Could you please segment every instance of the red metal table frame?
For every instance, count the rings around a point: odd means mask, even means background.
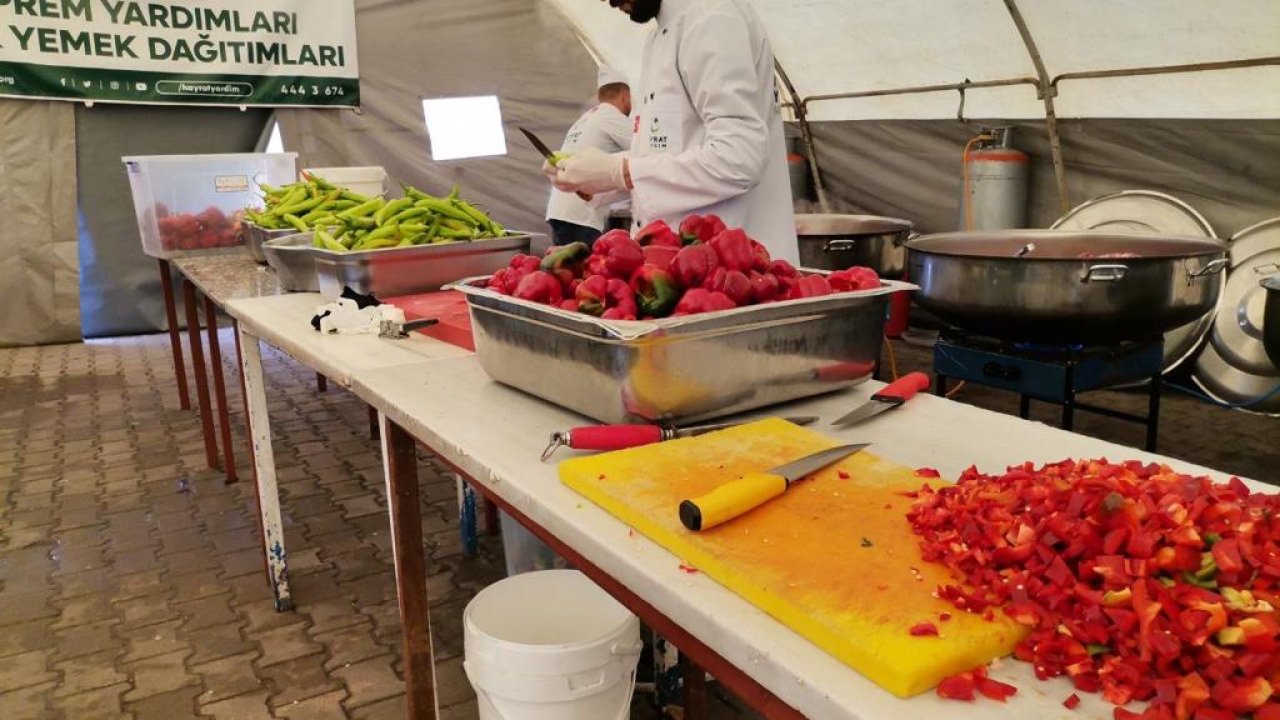
[[[436,705],[426,582],[427,570],[421,527],[416,448],[420,441],[381,412],[380,419],[397,586],[403,632],[403,651],[407,701],[407,718],[436,718]],[[685,710],[687,720],[700,720],[705,717],[705,691],[701,686],[700,667],[763,716],[772,720],[801,720],[804,716],[616,579],[496,495],[489,488],[471,478],[434,450],[436,458],[469,481],[483,493],[490,505],[501,508],[651,627],[678,647],[686,664],[685,678],[696,678],[690,685],[690,698],[696,700]]]

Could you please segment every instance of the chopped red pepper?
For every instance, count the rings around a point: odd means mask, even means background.
[[[1076,694],[1072,693],[1061,703],[1068,709],[1073,710],[1078,707],[1081,701],[1080,697]]]
[[[972,674],[966,672],[944,678],[939,684],[936,689],[937,694],[941,697],[948,699],[966,701],[970,702],[974,700],[975,682]]]
[[[931,622],[921,622],[911,627],[909,630],[910,635],[915,636],[939,636],[938,628]]]
[[[980,677],[976,679],[976,686],[978,691],[987,698],[1003,703],[1010,697],[1016,694],[1018,691],[1016,687],[987,677]]]
[[[915,469],[914,474],[919,477],[934,478],[940,477],[940,473],[936,469],[928,467],[923,467]]]

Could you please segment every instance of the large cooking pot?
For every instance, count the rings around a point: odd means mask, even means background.
[[[1266,291],[1266,296],[1263,320],[1263,343],[1269,359],[1275,367],[1280,368],[1280,273],[1269,277],[1261,281],[1261,285]]]
[[[959,329],[1003,339],[1051,343],[1101,344],[1150,338],[1200,317],[1215,306],[1227,261],[1225,245],[1214,239],[1171,236],[1157,239],[1148,236],[1043,230],[1008,230],[979,232],[953,232],[920,237],[908,242],[911,281],[919,285],[916,301]]]
[[[901,277],[905,266],[906,252],[904,245],[911,233],[913,226],[911,222],[895,218],[866,215],[832,214],[797,214],[795,218],[801,266],[816,269],[841,270],[855,266],[869,266],[882,276],[896,279]]]

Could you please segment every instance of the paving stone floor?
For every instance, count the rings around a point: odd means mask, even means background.
[[[170,720],[185,718],[403,718],[398,615],[377,445],[368,436],[365,407],[342,389],[316,392],[313,373],[268,348],[264,353],[296,612],[274,612],[258,549],[247,457],[238,458],[244,481],[228,487],[219,472],[205,470],[198,417],[178,408],[166,336],[146,336],[35,348],[0,349],[0,715],[0,720],[127,718]],[[424,457],[421,470],[424,530],[433,575],[428,579],[442,718],[475,718],[476,702],[461,668],[461,612],[471,595],[504,574],[499,539],[483,537],[477,557],[464,557],[459,540],[453,481]],[[1261,479],[1280,479],[1280,421],[1212,408],[1181,396],[1165,400],[1162,452]],[[1081,417],[1079,430],[1130,445],[1141,441],[1141,429],[1104,418]],[[1013,412],[1015,398],[968,386],[955,399]],[[928,353],[897,345],[900,369],[928,368]],[[228,375],[238,449],[245,447],[236,375]],[[1102,392],[1100,403],[1142,408],[1142,396]],[[712,707],[715,718],[749,717],[724,699]],[[635,704],[633,718],[657,717],[642,699]],[[1038,407],[1035,418],[1054,418],[1047,406]]]

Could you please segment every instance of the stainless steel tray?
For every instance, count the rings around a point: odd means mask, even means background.
[[[528,253],[534,233],[512,232],[504,237],[454,243],[338,253],[322,249],[313,249],[321,294],[330,299],[339,298],[345,285],[360,294],[373,294],[381,298],[434,291],[449,283],[471,276],[492,273],[507,265],[516,254]]]
[[[894,291],[914,289],[913,285],[887,280],[881,289],[759,305],[691,316],[650,321],[607,321],[495,293],[481,286],[486,278],[471,278],[450,286],[468,297],[476,349],[483,368],[493,379],[606,423],[662,420],[685,422],[721,416],[848,387],[869,378],[879,358],[888,299]]]
[[[293,228],[283,229],[266,229],[246,220],[241,225],[245,241],[245,244],[254,260],[261,264],[269,264],[263,246],[268,240],[297,234],[297,230]]]
[[[291,292],[317,292],[319,288],[312,245],[313,232],[291,234],[267,240],[262,247],[267,264],[276,271],[282,289]]]

